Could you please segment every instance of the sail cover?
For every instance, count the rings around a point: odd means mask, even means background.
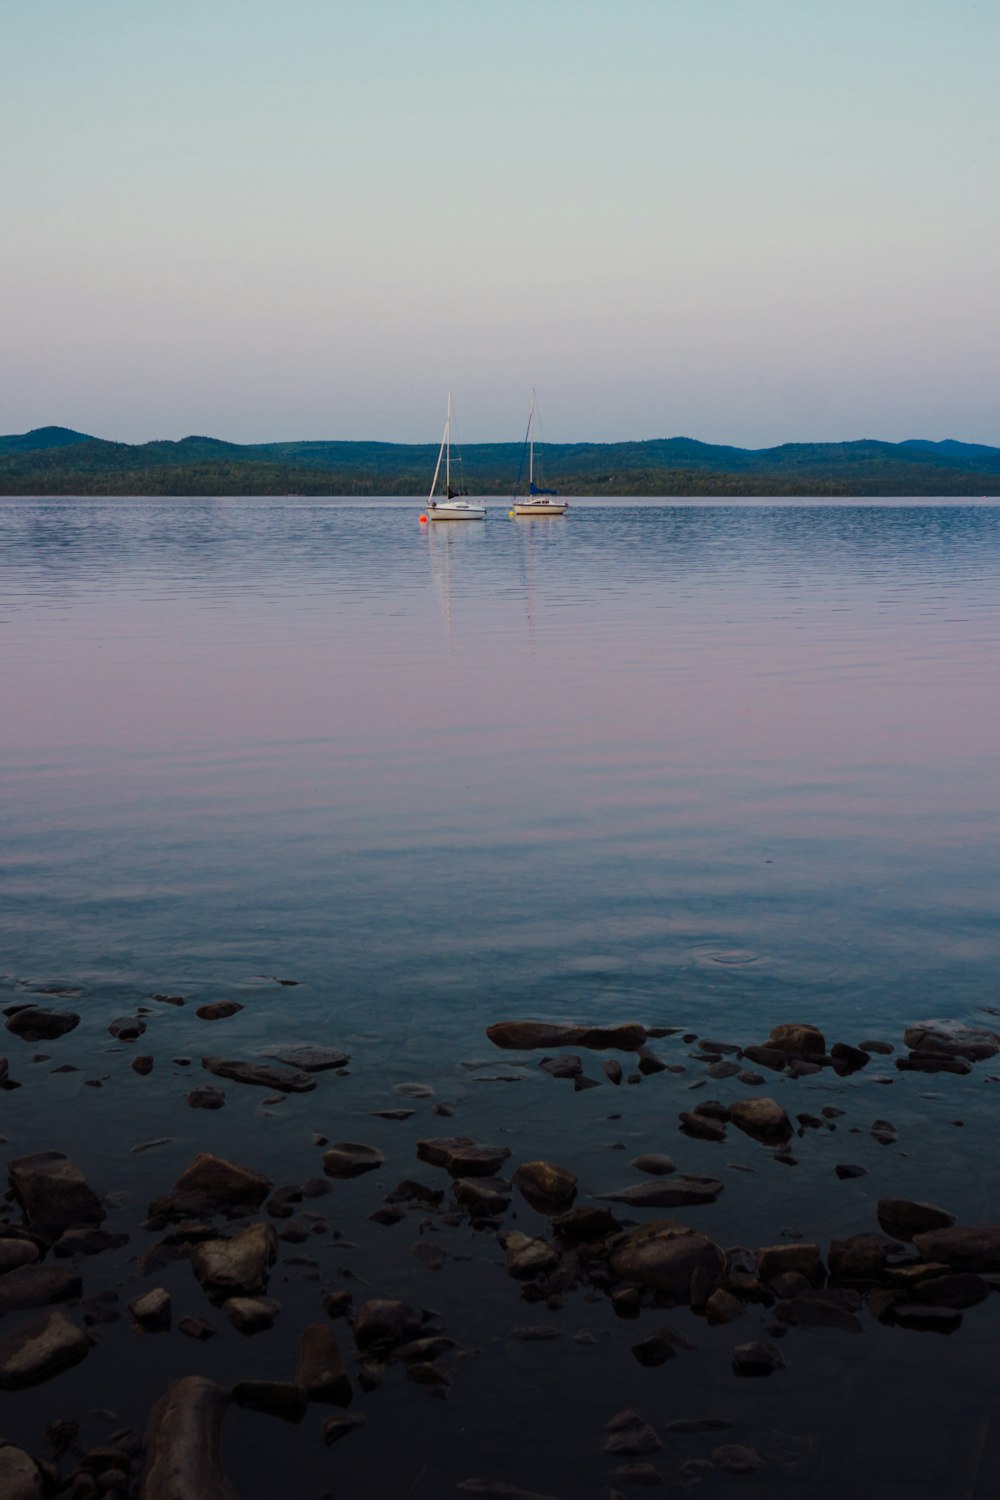
[[[529,494],[533,496],[554,496],[558,494],[557,490],[540,488],[533,483],[529,483]]]

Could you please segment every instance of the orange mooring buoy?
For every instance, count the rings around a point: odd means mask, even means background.
[[[420,514],[419,520],[421,524],[427,524],[428,519],[426,514]]]

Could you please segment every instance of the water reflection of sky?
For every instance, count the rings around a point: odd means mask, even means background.
[[[545,973],[579,973],[581,946],[647,976],[674,976],[703,942],[764,953],[786,982],[836,960],[894,1009],[930,938],[956,962],[952,980],[965,1004],[995,951],[984,927],[996,888],[999,796],[992,766],[1000,737],[997,577],[1000,508],[980,506],[578,506],[565,520],[513,522],[497,507],[484,525],[419,528],[416,506],[296,502],[7,502],[0,510],[5,856],[16,886],[47,902],[46,952],[56,908],[67,961],[124,918],[113,892],[138,883],[148,895],[140,924],[154,954],[171,932],[278,913],[299,961],[316,962],[379,912],[379,949],[390,968],[405,948],[417,970],[439,948],[474,976],[494,946],[526,981],[544,953]],[[11,961],[36,962],[34,933],[10,933]],[[326,940],[313,930],[317,907],[330,908]]]

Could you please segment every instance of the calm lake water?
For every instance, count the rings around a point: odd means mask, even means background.
[[[905,1023],[934,1015],[994,1026],[984,1007],[1000,1006],[1000,507],[987,503],[577,503],[565,519],[512,521],[498,505],[483,525],[421,528],[418,503],[287,500],[0,500],[0,995],[12,1005],[34,984],[79,987],[79,1029],[51,1046],[6,1045],[20,1089],[0,1095],[6,1154],[67,1149],[102,1193],[115,1193],[130,1247],[85,1265],[87,1289],[132,1288],[144,1207],[201,1148],[221,1151],[288,1182],[320,1170],[313,1132],[380,1145],[387,1171],[335,1188],[337,1226],[364,1248],[336,1259],[380,1293],[439,1308],[466,1357],[445,1402],[402,1380],[361,1398],[366,1428],[328,1451],[314,1432],[238,1411],[228,1418],[226,1464],[243,1495],[439,1496],[477,1474],[568,1499],[607,1495],[614,1463],[602,1455],[604,1423],[627,1405],[654,1423],[722,1413],[736,1433],[671,1440],[654,1459],[669,1484],[721,1441],[751,1443],[772,1427],[809,1441],[807,1458],[744,1477],[712,1471],[699,1494],[749,1486],[756,1494],[985,1496],[1000,1437],[984,1424],[995,1398],[996,1300],[972,1310],[951,1339],[868,1325],[863,1336],[797,1331],[783,1345],[790,1369],[767,1381],[734,1381],[727,1359],[733,1343],[762,1335],[766,1313],[717,1330],[683,1310],[629,1326],[579,1294],[557,1313],[523,1305],[492,1236],[457,1235],[453,1267],[431,1276],[406,1254],[416,1228],[367,1223],[388,1188],[415,1171],[414,1140],[454,1129],[573,1167],[586,1195],[622,1186],[635,1151],[669,1151],[682,1169],[726,1176],[718,1204],[679,1213],[725,1244],[772,1244],[786,1228],[822,1239],[876,1228],[873,1203],[883,1194],[940,1200],[966,1221],[998,1215],[994,1069],[981,1063],[968,1079],[895,1074],[889,1058],[850,1080],[767,1081],[791,1113],[834,1101],[849,1111],[839,1133],[807,1132],[792,1169],[744,1138],[718,1146],[677,1135],[699,1069],[576,1094],[526,1056],[494,1052],[482,1029],[507,1017],[646,1021],[747,1045],[784,1020],[814,1021],[830,1040],[900,1039]],[[141,1432],[150,1403],[176,1373],[292,1378],[296,1334],[318,1303],[316,1285],[292,1270],[271,1285],[286,1307],[286,1346],[226,1332],[205,1346],[110,1331],[84,1365],[36,1391],[5,1397],[4,1432],[42,1453],[45,1421],[105,1404]],[[277,1107],[233,1083],[218,1114],[184,1104],[205,1051],[246,1058],[300,1039],[344,1046],[351,1071]],[[157,1057],[154,1074],[140,1079],[105,1028],[158,991],[188,996],[187,1008],[155,1007],[140,1048]],[[664,1321],[690,1332],[699,1348],[655,1371],[638,1367],[628,1346]],[[456,1109],[450,1124],[419,1100],[406,1123],[370,1117],[403,1102],[394,1086],[416,1079]],[[178,1306],[223,1324],[183,1265],[165,1274]],[[563,1337],[535,1344],[509,1339],[516,1323],[556,1322]],[[238,1017],[208,1026],[194,1006],[227,997],[244,1004]],[[897,1147],[871,1141],[878,1116],[898,1127]],[[864,1163],[868,1176],[840,1183],[832,1166]],[[657,1044],[672,1061],[689,1062],[679,1037]],[[709,1091],[724,1100],[746,1091],[729,1079]],[[541,1233],[546,1223],[522,1206],[519,1222]],[[131,1146],[159,1136],[171,1143],[137,1155]]]

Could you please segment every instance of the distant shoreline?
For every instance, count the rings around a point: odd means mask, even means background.
[[[567,496],[738,500],[743,499],[1000,498],[1000,448],[954,441],[799,443],[754,451],[677,437],[618,443],[541,443],[534,450],[546,484]],[[24,498],[86,496],[153,498],[208,497],[399,498],[426,496],[438,445],[326,441],[238,445],[207,437],[131,445],[107,441],[59,427],[48,427],[0,438],[0,495]],[[512,494],[523,456],[520,443],[466,445],[456,460],[458,486],[468,493],[501,499]]]

